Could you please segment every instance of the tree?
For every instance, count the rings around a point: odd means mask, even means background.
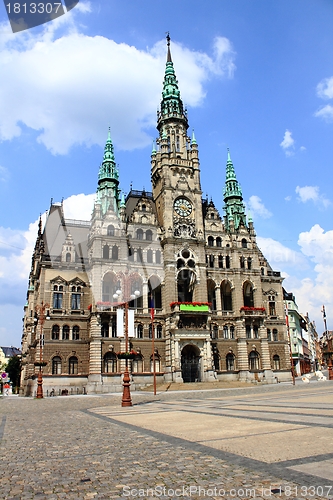
[[[21,359],[20,357],[16,355],[11,357],[8,362],[6,370],[12,383],[13,387],[19,387],[20,385],[21,363]]]

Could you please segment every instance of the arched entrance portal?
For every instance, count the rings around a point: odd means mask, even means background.
[[[181,359],[182,377],[184,383],[191,382],[201,382],[200,357],[200,350],[196,346],[192,345],[186,345],[182,350],[181,355]]]

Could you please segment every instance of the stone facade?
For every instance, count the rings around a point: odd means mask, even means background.
[[[121,374],[126,363],[117,354],[132,349],[135,353],[130,363],[133,389],[152,383],[153,358],[158,381],[178,382],[228,380],[265,381],[269,383],[290,378],[289,348],[285,322],[281,274],[272,270],[258,247],[252,219],[246,216],[242,196],[229,151],[227,159],[223,217],[212,202],[202,198],[198,146],[194,135],[189,138],[187,112],[183,106],[173,66],[168,39],[168,51],[161,103],[157,121],[158,138],[153,147],[151,158],[152,192],[131,190],[126,199],[120,196],[119,180],[110,133],[106,143],[103,160],[99,170],[97,194],[91,221],[66,220],[62,204],[51,204],[44,230],[40,224],[32,261],[24,320],[22,385],[24,394],[32,395],[36,388],[36,360],[40,359],[40,337],[42,328],[42,358],[48,363],[43,370],[44,391],[105,392],[121,389]],[[124,323],[128,312],[129,347],[125,345]],[[41,303],[45,306],[45,318],[35,312]],[[154,335],[154,357],[151,349]]]

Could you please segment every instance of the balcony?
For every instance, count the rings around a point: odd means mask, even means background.
[[[266,315],[266,311],[264,307],[250,307],[244,306],[240,308],[240,312],[241,316],[247,316],[245,317],[252,316],[261,316],[259,317]]]
[[[207,314],[211,312],[211,303],[191,302],[172,302],[170,305],[172,311],[175,312],[181,312],[189,314],[193,314],[202,313]]]

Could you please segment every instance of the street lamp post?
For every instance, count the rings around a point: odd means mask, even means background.
[[[36,327],[39,320],[40,326],[39,349],[39,362],[35,363],[39,368],[38,376],[37,381],[37,390],[36,399],[43,399],[43,385],[42,370],[42,366],[44,366],[43,355],[44,338],[43,331],[43,326],[46,319],[50,319],[48,313],[46,314],[47,309],[50,307],[49,304],[46,304],[42,301],[41,305],[37,305],[35,308],[36,315],[35,317]]]
[[[131,275],[126,274],[122,274],[121,278],[123,285],[123,302],[118,305],[124,305],[125,313],[125,352],[128,353],[129,352],[128,329],[128,302],[135,299],[140,295],[140,291],[135,291],[133,295],[130,294]],[[128,359],[126,356],[125,361],[125,369],[123,377],[123,391],[121,405],[123,407],[127,407],[132,406],[132,402],[130,390],[130,377],[128,367]],[[113,297],[114,299],[118,300],[122,294],[121,290],[117,290]]]

